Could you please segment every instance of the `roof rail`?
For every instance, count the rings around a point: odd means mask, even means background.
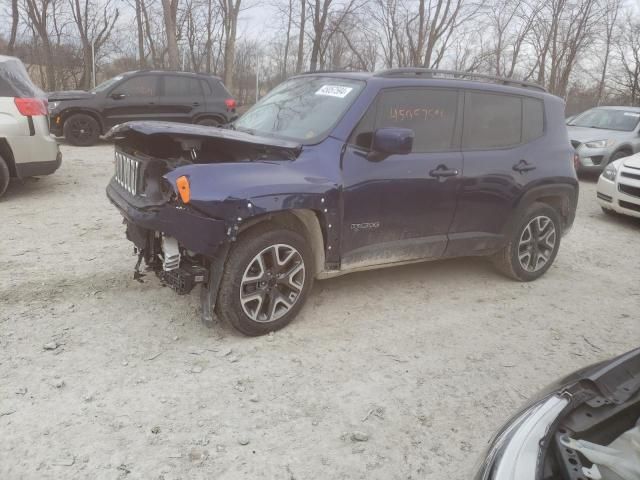
[[[433,78],[440,77],[457,79],[484,80],[507,85],[527,88],[531,88],[546,92],[547,91],[542,85],[527,81],[501,77],[492,75],[452,70],[445,70],[421,68],[397,68],[384,70],[374,73],[375,77],[387,77],[416,76],[426,78]]]
[[[295,75],[308,75],[317,74],[338,73],[362,73],[364,72],[355,70],[335,69],[331,69],[329,70],[319,70],[311,71],[311,70],[298,73],[298,74]]]

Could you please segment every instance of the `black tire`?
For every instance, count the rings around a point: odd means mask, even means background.
[[[197,125],[218,127],[219,126],[223,123],[220,119],[211,117],[207,117],[199,120],[197,121]]]
[[[300,233],[280,227],[275,229],[269,226],[258,226],[245,232],[240,238],[229,254],[223,274],[217,301],[216,310],[219,317],[227,321],[243,334],[250,336],[262,335],[283,328],[293,320],[302,307],[313,284],[314,272],[313,258],[307,241]],[[280,245],[283,252],[289,252],[282,245],[294,249],[298,255],[293,257],[290,264],[286,263],[280,269],[264,259],[263,278],[269,282],[254,281],[243,284],[245,273],[250,274],[257,265],[255,258],[263,252],[266,256],[275,245]],[[284,295],[288,292],[290,296],[293,290],[289,287],[290,283],[280,278],[275,280],[279,273],[284,276],[284,270],[293,271],[294,267],[299,265],[298,260],[302,261],[304,269],[303,275],[296,273],[296,281],[302,285],[294,300]],[[249,298],[256,295],[261,296],[261,300],[245,301],[246,308],[257,318],[253,318],[246,313],[241,300],[241,291]],[[283,313],[284,304],[279,300],[273,301],[274,296],[293,302],[290,307]],[[276,282],[276,286],[269,284],[258,289],[259,283]],[[273,319],[269,320],[272,305],[275,305]],[[261,311],[265,313],[260,322],[256,319],[262,315]],[[271,271],[275,275],[267,277],[267,271]]]
[[[546,204],[540,203],[533,203],[528,209],[512,235],[507,245],[500,251],[491,257],[493,264],[500,272],[513,279],[525,282],[532,281],[542,276],[552,265],[559,249],[562,230],[561,218],[555,209]],[[543,223],[542,234],[546,239],[538,239],[535,229],[540,230],[540,223],[535,219],[547,219],[550,223]],[[551,225],[554,230],[553,248],[549,248],[549,244],[545,241],[550,239]],[[539,266],[539,257],[546,257],[545,262]],[[530,228],[528,235],[532,240],[528,243],[526,228]],[[523,262],[527,264],[532,270],[523,268]]]
[[[6,191],[8,187],[10,179],[10,172],[8,166],[2,157],[0,157],[0,197],[2,197]]]
[[[78,113],[71,116],[65,120],[63,127],[64,138],[71,144],[77,146],[90,146],[96,143],[100,134],[100,127],[95,118],[87,114]]]

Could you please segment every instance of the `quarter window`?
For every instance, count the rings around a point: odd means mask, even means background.
[[[164,76],[164,95],[174,97],[188,97],[203,96],[202,91],[198,79],[186,77],[174,76]]]
[[[151,97],[156,96],[156,77],[146,75],[148,76],[143,76],[135,77],[125,81],[115,88],[113,94],[121,94],[130,97]]]
[[[543,103],[541,100],[525,97],[523,99],[523,142],[528,142],[536,139],[542,136],[544,132],[544,112]]]
[[[384,90],[381,94],[377,102],[364,117],[352,135],[352,143],[365,148],[370,148],[374,131],[380,128],[391,127],[407,128],[414,131],[413,152],[439,152],[453,150],[457,107],[457,91],[453,90],[420,88]]]
[[[522,143],[522,98],[517,96],[475,92],[467,92],[465,96],[464,121],[462,145],[465,150],[478,150],[496,148],[502,148],[516,145]]]

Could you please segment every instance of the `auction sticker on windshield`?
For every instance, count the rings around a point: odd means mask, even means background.
[[[315,92],[315,95],[319,95],[330,96],[339,98],[343,98],[347,96],[353,89],[353,87],[349,87],[336,85],[325,85]]]

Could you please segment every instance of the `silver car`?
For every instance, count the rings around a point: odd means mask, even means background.
[[[578,155],[575,169],[579,172],[601,172],[611,162],[630,155],[640,151],[640,107],[596,107],[574,117],[567,123],[569,138]]]
[[[51,174],[57,170],[61,163],[61,155],[56,141],[49,133],[47,100],[45,94],[33,84],[22,62],[17,58],[0,55],[0,197],[5,191],[11,178],[24,178]]]

